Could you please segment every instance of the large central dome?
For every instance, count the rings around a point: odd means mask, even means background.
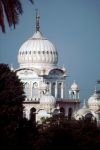
[[[43,68],[47,69],[56,67],[56,66],[58,59],[58,55],[56,50],[53,44],[45,38],[43,37],[41,32],[38,30],[40,29],[38,29],[31,38],[22,45],[19,50],[18,57],[18,63],[20,64],[20,68],[36,68],[40,69]]]

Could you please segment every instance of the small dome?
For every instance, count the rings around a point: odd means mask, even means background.
[[[95,86],[94,94],[88,99],[88,103],[89,107],[90,108],[94,110],[97,110],[99,108],[100,104],[100,98],[98,94],[96,92],[96,88]]]
[[[84,116],[89,113],[91,114],[91,112],[88,108],[83,106],[82,108],[78,110],[77,114]]]
[[[50,94],[48,90],[46,93],[47,94],[42,95],[42,97],[40,99],[40,103],[44,103],[44,104],[48,103],[55,104],[56,102],[56,101],[55,97]]]
[[[71,90],[73,91],[78,90],[78,87],[76,83],[75,84],[75,79],[74,82],[71,86]]]
[[[91,111],[86,107],[85,102],[84,100],[84,106],[80,109],[77,111],[77,115],[85,116],[87,114],[91,114]]]

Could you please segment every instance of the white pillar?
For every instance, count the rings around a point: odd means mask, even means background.
[[[57,83],[56,81],[55,90],[55,96],[57,99],[58,89],[57,91],[58,86],[57,88]]]
[[[71,99],[71,91],[69,91],[69,99]]]
[[[30,81],[30,98],[32,98],[32,81]]]
[[[80,94],[78,91],[78,100],[80,97],[79,98]]]
[[[63,82],[61,85],[61,98],[63,98]]]
[[[49,91],[51,94],[51,82],[49,82]]]

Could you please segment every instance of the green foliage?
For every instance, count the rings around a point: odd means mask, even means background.
[[[17,121],[21,119],[22,118],[23,110],[23,106],[22,104],[25,98],[23,90],[23,85],[20,81],[16,75],[16,73],[10,70],[8,66],[4,64],[0,64],[0,124],[4,126],[5,125],[6,125],[11,121]]]
[[[35,142],[34,147],[37,150],[43,150],[60,149],[66,149],[71,148],[69,149],[86,150],[90,150],[88,149],[95,150],[99,150],[100,148],[100,132],[99,128],[97,128],[96,122],[89,119],[83,119],[78,121],[74,120],[68,120],[68,117],[63,116],[65,115],[59,114],[61,115],[55,115],[54,117],[48,118],[44,120],[43,120],[42,124],[38,126],[40,134],[37,141]]]
[[[23,90],[23,85],[20,81],[16,75],[16,73],[10,70],[8,66],[9,65],[4,64],[0,64],[0,140],[2,149],[5,149],[7,147],[14,148],[16,144],[17,138],[17,131],[19,127],[19,123],[21,119],[22,121],[23,115],[23,104],[22,104],[25,98]]]
[[[33,149],[33,146],[35,140],[36,142],[38,135],[38,131],[36,127],[36,123],[30,122],[32,121],[25,119],[27,118],[23,118],[20,122],[18,131],[18,135],[17,148],[17,149],[21,148],[19,149],[29,150]]]

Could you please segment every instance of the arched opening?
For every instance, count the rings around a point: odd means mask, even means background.
[[[58,86],[58,98],[61,98],[61,83],[59,83]]]
[[[71,120],[72,115],[73,111],[74,110],[70,107],[68,111],[68,119]]]
[[[38,96],[38,83],[36,81],[34,84],[33,82],[32,91],[32,98],[34,96]]]
[[[60,109],[60,113],[64,114],[65,116],[65,110],[62,106]]]
[[[90,113],[88,113],[85,115],[85,119],[91,120],[91,119],[93,115]]]
[[[55,83],[53,83],[52,86],[52,94],[55,98]]]
[[[34,107],[30,109],[30,120],[34,122],[36,121],[36,109]]]
[[[30,95],[30,86],[28,82],[27,81],[24,85],[24,91],[27,97],[31,96]]]

